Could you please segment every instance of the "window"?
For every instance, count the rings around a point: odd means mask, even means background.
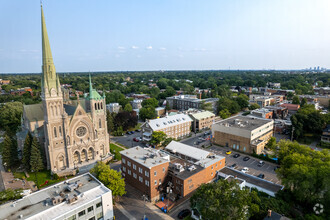
[[[192,179],[190,179],[189,178],[188,183],[191,183],[192,181]]]
[[[163,167],[163,173],[165,173],[165,167]]]
[[[136,178],[137,178],[137,177],[136,173],[133,173],[133,177]]]
[[[157,171],[154,171],[154,176],[157,176]]]
[[[93,211],[93,206],[92,206],[87,209],[88,213],[92,211]]]
[[[195,186],[193,184],[189,186],[189,189],[191,189]]]
[[[62,130],[60,125],[59,128],[59,136],[62,136]]]
[[[126,172],[126,167],[122,167],[123,172]]]
[[[97,110],[97,104],[95,102],[95,110]]]
[[[131,175],[131,171],[132,170],[128,169],[128,174]]]
[[[97,216],[97,220],[99,220],[103,219],[103,213],[101,212],[102,213],[98,213]]]
[[[145,171],[145,176],[149,177],[149,172],[147,171]]]
[[[213,171],[213,166],[211,168]]]
[[[76,218],[77,220],[76,215],[74,215],[70,216],[67,220],[76,220]]]
[[[142,168],[139,167],[139,173],[141,173],[142,175],[143,172]]]
[[[161,183],[161,179],[159,179],[159,185],[161,185],[162,181]]]
[[[147,180],[145,180],[145,185],[148,186],[149,186],[149,181]]]
[[[56,139],[57,135],[56,126],[55,128],[54,126],[54,136]]]
[[[136,170],[136,166],[137,165],[133,164],[133,169]]]
[[[157,185],[157,180],[155,180],[155,185]]]
[[[123,157],[122,159],[122,163],[125,164],[126,162],[126,161]]]
[[[131,166],[131,162],[129,161],[127,161],[127,165],[130,167]]]
[[[80,217],[86,214],[85,210],[82,211],[78,213],[78,217]]]
[[[212,171],[211,176],[213,176],[213,172]]]
[[[99,121],[99,128],[102,128],[102,123],[100,118]]]
[[[96,208],[98,208],[102,206],[102,203],[100,202],[96,204]]]
[[[139,181],[143,183],[143,179],[140,175],[139,177]]]
[[[220,161],[220,166],[222,163],[222,161]]]
[[[217,166],[219,164],[216,164],[216,168]]]
[[[91,217],[93,218],[89,218],[89,220],[95,220],[95,217]]]

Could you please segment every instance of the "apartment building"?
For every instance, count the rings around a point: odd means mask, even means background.
[[[121,107],[123,106],[119,105],[119,103],[110,103],[106,105],[106,109],[110,111],[110,113],[117,113],[119,112]]]
[[[157,117],[161,117],[161,116],[165,115],[166,112],[165,107],[158,107],[156,108],[155,109],[155,110]]]
[[[141,109],[142,107],[142,103],[143,99],[134,99],[134,100],[130,102],[132,106],[132,109]]]
[[[87,220],[106,220],[114,219],[112,197],[112,192],[94,177],[91,173],[87,173],[59,183],[38,191],[26,196],[21,199],[7,203],[1,206],[0,219],[14,220],[19,219],[25,219],[32,220],[36,219],[67,220],[74,220],[78,219]]]
[[[244,116],[235,116],[230,118],[220,121],[212,126],[213,142],[216,144],[229,147],[235,150],[244,152],[249,153],[254,153],[261,154],[265,146],[273,133],[274,124],[273,120],[250,117]]]
[[[268,96],[256,95],[254,94],[249,96],[249,103],[252,104],[256,103],[257,104],[261,107],[264,107],[269,106],[276,103],[276,98]]]
[[[122,157],[121,164],[122,175],[127,183],[133,186],[142,192],[146,194],[151,201],[158,199],[160,194],[162,190],[165,185],[165,179],[168,174],[168,170],[170,159],[169,155],[161,152],[150,149],[137,146],[120,152]]]
[[[161,118],[150,120],[145,122],[141,127],[143,134],[143,140],[146,141],[150,141],[151,139],[152,133],[155,131],[162,131],[169,137],[176,139],[181,138],[190,134],[191,128],[192,119],[187,115],[185,114],[175,114],[177,115],[168,116]]]
[[[270,110],[265,108],[260,108],[262,109],[258,109],[252,110],[250,115],[248,116],[253,117],[257,117],[261,118],[272,119],[273,117],[273,111]]]
[[[188,110],[189,108],[202,109],[203,105],[204,104],[211,103],[213,110],[214,113],[217,112],[217,108],[218,98],[215,98],[199,99],[195,96],[197,95],[177,95],[179,96],[168,97],[166,98],[166,102],[169,103],[170,108],[180,110]]]
[[[217,172],[225,166],[225,157],[216,155],[207,151],[196,148],[174,141],[173,141],[166,147],[166,151],[162,151],[149,148],[134,147],[120,152],[122,156],[122,174],[126,182],[147,195],[151,201],[158,200],[166,194],[166,189],[170,184],[172,187],[173,195],[170,195],[174,198],[180,198],[185,196],[197,189],[201,184],[209,182],[215,178],[217,174]]]
[[[215,114],[211,113],[213,112],[205,111],[198,111],[200,112],[195,112],[189,113],[189,115],[193,121],[192,124],[192,131],[197,132],[206,129],[211,129],[215,119]]]

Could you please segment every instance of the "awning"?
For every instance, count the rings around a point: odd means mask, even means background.
[[[143,135],[144,136],[150,137],[152,134],[149,132],[144,132]]]

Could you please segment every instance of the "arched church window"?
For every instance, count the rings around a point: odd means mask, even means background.
[[[67,136],[67,145],[70,145],[70,138],[71,137]]]
[[[54,109],[52,105],[51,107],[51,113],[53,117],[54,115]]]
[[[102,123],[100,118],[99,121],[99,128],[102,128]]]
[[[95,110],[97,110],[97,104],[95,102]]]
[[[54,136],[56,139],[57,135],[56,126],[55,128],[54,126]]]
[[[57,106],[55,106],[55,111],[56,117],[58,115]]]
[[[62,130],[60,125],[59,128],[59,136],[62,136]]]
[[[101,101],[101,109],[103,109],[103,103]]]
[[[100,103],[98,103],[98,109],[100,109]]]
[[[96,140],[98,138],[98,134],[96,129],[95,131],[95,136]]]

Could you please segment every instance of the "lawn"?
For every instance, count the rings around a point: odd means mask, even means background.
[[[123,148],[118,146],[118,145],[111,143],[110,144],[110,152],[115,155],[115,158],[114,159],[119,161],[120,159],[121,161],[121,156],[119,152],[125,149]]]

